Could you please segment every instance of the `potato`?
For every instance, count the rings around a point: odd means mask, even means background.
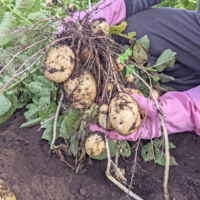
[[[112,91],[113,89],[113,84],[112,83],[108,83],[107,85],[107,89],[108,91]]]
[[[99,111],[98,121],[102,128],[103,127],[104,129],[104,124],[105,116],[108,111],[108,105],[104,104],[99,108],[100,113]],[[113,129],[113,128],[108,115],[107,114],[106,126],[107,124],[107,129]]]
[[[155,95],[156,100],[159,100],[160,95],[159,95],[158,91],[154,89],[153,91],[154,97]],[[151,92],[150,93],[150,97],[153,101],[154,99]]]
[[[121,135],[126,136],[137,130],[139,127],[141,122],[141,118],[139,112],[139,108],[138,104],[132,97],[125,93],[119,93],[112,99],[109,108],[109,117],[112,125],[115,130]]]
[[[67,105],[71,107],[71,108],[80,109],[85,109],[89,108],[95,99],[97,94],[97,86],[95,80],[93,76],[90,72],[86,71],[84,71],[80,76],[72,79],[71,77],[64,82],[64,92],[65,98]]]
[[[130,83],[133,83],[135,80],[135,78],[133,74],[130,74],[129,77],[126,77],[126,81]]]
[[[54,0],[46,0],[46,5],[50,7],[54,6]]]
[[[52,49],[47,56],[47,57],[44,62],[43,67],[43,74],[45,77],[46,78],[56,83],[61,83],[67,80],[71,74],[74,68],[75,64],[75,55],[71,48],[65,45],[66,46],[59,46]]]
[[[125,88],[128,93],[131,93],[139,95],[144,97],[144,96],[139,90],[130,88]]]
[[[120,63],[120,58],[117,58],[116,61],[117,65],[116,66],[115,71],[119,72],[123,70],[124,69],[124,65]]]
[[[91,28],[94,34],[102,36],[108,36],[109,34],[110,28],[108,24],[104,18],[99,18],[94,20],[93,19],[91,26]]]
[[[16,199],[15,195],[11,192],[10,191],[10,190],[7,186],[3,181],[3,180],[0,179],[0,200],[16,200]]]
[[[85,149],[87,154],[91,157],[95,157],[99,155],[104,151],[105,151],[106,147],[106,145],[102,137],[103,136],[101,136],[97,134],[92,134],[94,135],[90,135],[87,139],[85,143]]]
[[[91,56],[89,51],[88,48],[86,48],[80,52],[79,57],[80,60],[83,65],[87,60],[90,54],[90,60],[94,59],[94,54],[92,51]]]
[[[70,4],[68,7],[69,11],[71,12],[75,12],[77,9],[75,5],[74,4]]]
[[[116,171],[114,175],[114,176],[117,180],[121,182],[122,180],[120,176]],[[121,168],[118,167],[118,169],[125,178],[125,169],[123,167]]]

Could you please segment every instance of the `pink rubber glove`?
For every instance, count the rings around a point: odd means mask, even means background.
[[[187,131],[195,131],[200,136],[200,86],[197,87],[192,89],[184,92],[169,92],[162,96],[160,100],[159,104],[162,110],[166,115],[164,119],[168,133],[170,134]],[[161,125],[161,121],[156,108],[154,101],[138,95],[132,93],[132,95],[139,104],[142,110],[146,112],[147,105],[149,100],[148,112],[146,120],[146,125],[147,123],[148,131],[145,124],[141,135],[141,139],[150,139],[150,132],[152,138],[156,138],[160,137],[162,133],[160,129]],[[108,131],[108,138],[115,140],[123,140],[136,141],[139,137],[141,132],[142,126],[135,132],[125,137],[120,135],[115,131]],[[100,127],[95,124],[90,124],[90,130],[94,132],[94,131],[98,131],[103,132],[103,128]],[[144,119],[142,119],[141,126],[143,123]],[[149,129],[149,133],[148,132]]]
[[[90,22],[93,20],[101,17],[106,19],[106,21],[111,27],[111,25],[115,25],[120,23],[123,22],[126,16],[126,8],[124,0],[106,0],[104,3],[99,6],[97,10],[95,10],[90,21]],[[80,17],[81,21],[85,15],[90,11],[88,10],[84,10],[86,11],[79,11],[74,14],[74,18],[79,19]],[[61,26],[59,32],[59,34],[61,34],[65,27]],[[68,18],[67,18],[65,22],[72,20],[70,17]],[[94,5],[92,8],[93,8],[96,6]],[[98,3],[99,5],[99,2]]]

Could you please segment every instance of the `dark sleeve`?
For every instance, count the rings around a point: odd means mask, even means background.
[[[200,26],[200,0],[198,2],[197,15],[197,19]]]
[[[151,7],[156,5],[165,0],[124,0],[126,5],[126,11],[127,9],[126,16],[126,17],[130,16],[130,15],[135,13],[139,11],[145,10],[151,8]],[[200,0],[199,1],[200,3]]]

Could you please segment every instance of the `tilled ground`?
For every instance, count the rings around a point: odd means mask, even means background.
[[[106,161],[102,161],[92,160],[92,166],[88,159],[82,174],[74,174],[67,165],[61,162],[57,155],[49,153],[50,148],[46,141],[41,140],[42,130],[38,132],[39,126],[35,126],[31,128],[25,128],[19,129],[19,126],[26,121],[23,115],[24,109],[18,111],[6,122],[0,125],[0,179],[4,180],[5,182],[15,194],[18,200],[70,200],[77,199],[81,200],[85,199],[94,200],[117,200],[125,197],[125,194],[108,180],[105,175]],[[175,157],[179,165],[171,167],[170,172],[169,186],[170,200],[200,200],[200,192],[199,188],[200,184],[200,137],[193,133],[179,133],[174,135],[169,136],[170,141],[176,145],[176,149],[171,150],[171,154]],[[146,200],[163,200],[163,189],[162,185],[164,168],[152,162],[146,162],[140,160],[139,163],[143,170],[139,170],[135,178],[133,192],[140,196]],[[121,157],[118,165],[125,167],[126,171],[126,178],[130,180],[131,161],[134,157],[130,157],[127,164]],[[69,163],[73,164],[73,160],[70,156],[65,158]],[[149,141],[143,141],[144,145]]]

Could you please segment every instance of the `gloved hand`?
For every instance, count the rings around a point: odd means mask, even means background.
[[[197,87],[192,89],[184,92],[169,92],[160,97],[160,101],[159,104],[162,110],[166,115],[164,119],[168,133],[170,134],[187,131],[195,131],[200,136],[200,86]],[[152,138],[156,138],[160,137],[162,133],[161,130],[161,121],[155,105],[154,101],[144,97],[132,93],[132,96],[139,104],[142,110],[142,111],[146,112],[147,105],[148,105],[148,111],[146,120],[146,124],[144,124],[144,119],[142,119],[141,125],[139,129],[131,134],[125,137],[118,134],[115,130],[111,131],[108,131],[108,138],[115,140],[124,140],[135,141],[139,138],[141,134],[141,139],[150,139],[150,133]],[[100,127],[95,124],[90,124],[90,131],[97,131],[104,132],[103,128]],[[141,130],[143,125],[144,125],[142,133]],[[149,106],[148,104],[149,100]]]
[[[99,6],[98,9],[93,12],[90,22],[95,19],[97,19],[101,17],[106,19],[106,22],[111,26],[123,22],[126,16],[126,8],[124,0],[107,0]],[[79,11],[75,13],[74,14],[74,18],[79,19],[80,17],[81,21],[84,17],[89,11],[90,10],[86,10],[84,11]],[[59,32],[59,34],[61,34],[65,27],[61,26]],[[69,18],[67,18],[65,22],[72,20],[70,16]],[[95,5],[91,8],[93,8],[97,5]],[[99,4],[100,2],[96,3]]]

